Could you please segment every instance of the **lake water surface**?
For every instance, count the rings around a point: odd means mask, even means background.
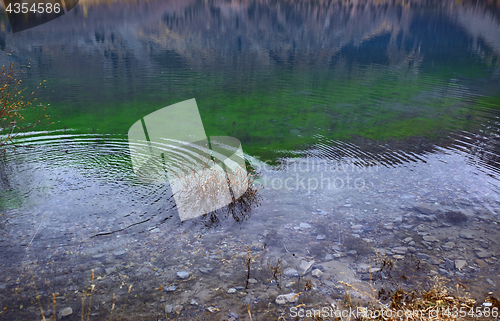
[[[300,304],[315,308],[337,306],[349,291],[358,301],[369,300],[361,290],[372,284],[378,289],[420,289],[428,287],[434,276],[440,276],[449,287],[458,285],[481,305],[490,294],[500,299],[500,185],[500,2],[411,1],[110,1],[81,1],[74,9],[52,22],[18,33],[11,33],[6,19],[2,19],[0,45],[8,55],[2,59],[26,70],[22,84],[31,89],[44,80],[44,86],[36,91],[37,103],[45,105],[53,123],[47,130],[16,136],[16,146],[4,151],[0,165],[0,320],[36,320],[53,315],[54,292],[58,319],[69,320],[125,320],[262,320],[293,319],[289,307]],[[207,137],[232,136],[240,140],[247,166],[254,171],[256,194],[246,195],[236,204],[193,219],[181,221],[169,183],[150,183],[139,180],[132,165],[128,133],[131,126],[144,117],[167,106],[195,98]],[[380,256],[395,262],[392,271],[379,271]],[[281,295],[292,293],[296,303],[283,304]],[[357,292],[340,282],[357,285]]]

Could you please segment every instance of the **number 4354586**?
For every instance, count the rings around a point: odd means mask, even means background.
[[[10,13],[37,13],[41,14],[46,13],[59,13],[61,9],[60,3],[54,3],[56,4],[48,3],[41,3],[33,4],[30,6],[26,3],[10,3],[5,10]]]

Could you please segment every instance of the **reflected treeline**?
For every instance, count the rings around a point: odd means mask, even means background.
[[[488,61],[500,55],[499,1],[485,2],[423,1],[204,1],[149,1],[137,3],[130,1],[81,1],[77,7],[63,17],[19,35],[7,35],[5,41],[7,47],[20,55],[35,58],[41,63],[48,50],[56,61],[51,67],[57,69],[59,64],[69,52],[79,55],[91,54],[93,58],[101,60],[105,67],[104,73],[111,75],[122,60],[131,65],[125,68],[133,69],[134,60],[138,61],[141,67],[152,71],[158,67],[211,67],[217,70],[216,63],[221,58],[237,72],[251,70],[256,64],[263,68],[270,65],[332,64],[340,56],[363,60],[366,55],[352,56],[352,48],[369,47],[380,52],[375,62],[395,66],[419,64],[423,54],[432,49],[432,43],[426,43],[422,36],[423,28],[428,22],[426,15],[439,15],[443,24],[458,25],[471,39],[464,39],[463,50],[479,52]],[[448,29],[445,34],[428,30],[426,34],[437,42],[461,36],[460,31]],[[3,21],[3,30],[8,30],[8,21]],[[51,43],[50,48],[42,43]],[[63,59],[57,60],[57,54]]]
[[[369,124],[362,121],[387,117],[436,119],[449,111],[442,111],[442,101],[432,100],[434,96],[444,97],[449,88],[456,88],[455,74],[466,74],[472,70],[489,70],[480,76],[500,75],[500,1],[301,1],[229,1],[225,0],[127,1],[80,1],[79,5],[62,17],[33,29],[15,34],[9,33],[7,20],[3,21],[0,45],[22,64],[32,60],[27,75],[37,83],[45,79],[52,91],[47,99],[71,104],[72,109],[64,110],[60,117],[68,119],[82,110],[82,114],[100,114],[103,110],[101,102],[135,102],[156,95],[164,105],[222,90],[226,91],[223,98],[214,95],[210,111],[220,111],[229,120],[211,119],[209,125],[230,131],[230,124],[237,123],[237,135],[247,148],[280,142],[280,148],[295,150],[290,141],[314,136],[314,128],[323,128],[347,135],[368,127],[385,128],[391,121]],[[261,100],[237,107],[249,107],[244,118],[234,110],[222,110],[228,101],[235,102],[242,90],[267,94]],[[420,95],[409,103],[403,99],[392,99],[410,94],[393,89],[395,83],[425,84],[437,88],[434,92]],[[122,113],[112,121],[114,132],[126,132],[131,124],[143,115],[155,110],[133,110]],[[328,101],[327,94],[350,78],[358,80]],[[410,82],[412,76],[421,74],[428,68],[433,75],[421,81]],[[459,89],[450,98],[467,98],[475,94]],[[421,153],[430,152],[433,146],[412,150],[413,142],[410,138],[408,145],[411,152]],[[354,102],[348,100],[359,92],[361,88],[373,88]],[[382,70],[398,71],[371,81]],[[416,136],[411,130],[399,135],[409,137]],[[423,92],[428,86],[408,89]],[[438,74],[436,66],[450,72]],[[253,117],[259,120],[250,124],[244,122]],[[339,100],[344,99],[350,104],[339,105]],[[441,80],[446,86],[433,86]],[[165,92],[172,101],[163,100]],[[454,104],[449,113],[456,112]],[[391,82],[385,89],[377,89]],[[274,90],[282,92],[275,97]],[[286,93],[289,101],[283,102]]]

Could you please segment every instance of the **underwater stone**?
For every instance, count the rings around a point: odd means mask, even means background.
[[[459,233],[459,235],[461,238],[470,239],[474,239],[474,237],[475,237],[473,233],[469,231],[463,231]]]
[[[316,270],[313,270],[311,274],[316,277],[318,278],[322,276],[323,274],[324,273],[320,270],[318,269],[314,269]]]
[[[59,311],[58,317],[61,318],[63,318],[72,314],[73,312],[72,308],[70,307],[66,307]]]
[[[285,304],[288,302],[296,302],[298,299],[299,294],[298,296],[296,293],[291,293],[284,295],[280,295],[276,298],[275,302],[278,304]]]
[[[314,263],[314,261],[306,261],[302,260],[299,266],[299,268],[302,272],[302,275],[305,275],[310,268]]]
[[[299,227],[302,228],[312,228],[312,226],[310,224],[306,223],[300,223]]]
[[[427,242],[435,242],[438,240],[435,237],[427,235],[423,236],[423,239]]]
[[[287,277],[295,277],[299,276],[299,274],[297,270],[292,268],[288,268],[282,273]]]
[[[492,256],[493,255],[489,252],[485,251],[480,251],[475,254],[480,258],[488,258]]]
[[[435,212],[435,210],[430,206],[426,204],[422,203],[418,203],[414,206],[416,210],[420,211],[420,212],[428,215],[430,214],[434,214]]]
[[[466,261],[464,260],[455,260],[455,268],[460,270],[464,267],[466,266]]]
[[[189,272],[183,271],[179,271],[178,273],[177,271],[177,276],[182,279],[186,279],[189,278],[190,274]]]

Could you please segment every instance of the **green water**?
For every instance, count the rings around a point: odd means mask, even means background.
[[[159,25],[146,20],[132,19],[125,33],[122,26],[102,31],[99,24],[52,33],[42,28],[32,30],[40,41],[27,53],[18,45],[34,36],[26,32],[12,36],[16,51],[14,57],[22,65],[31,58],[31,66],[26,78],[28,84],[45,80],[45,88],[37,92],[40,103],[49,104],[47,111],[52,117],[51,130],[65,129],[77,134],[89,133],[125,135],[132,124],[146,115],[169,105],[192,98],[196,99],[207,136],[230,135],[240,140],[246,153],[273,161],[280,156],[296,154],[314,145],[320,137],[343,142],[366,140],[382,143],[389,140],[404,141],[414,137],[421,137],[437,143],[456,132],[475,132],[480,130],[486,118],[484,112],[494,114],[498,108],[498,53],[486,43],[472,38],[465,27],[450,19],[446,10],[423,8],[408,9],[410,23],[393,16],[391,10],[402,10],[397,5],[388,11],[372,8],[375,16],[387,19],[394,25],[408,25],[408,33],[380,32],[357,44],[332,39],[331,31],[292,25],[292,31],[318,32],[333,48],[319,47],[312,51],[308,43],[264,20],[264,16],[245,22],[249,28],[257,23],[269,23],[269,32],[260,40],[254,39],[259,31],[251,31],[245,35],[239,32],[241,15],[223,18],[225,24],[236,23],[236,31],[222,29],[216,17],[204,17],[211,29],[205,30],[192,20],[165,16]],[[203,33],[205,38],[184,43],[179,35]],[[196,5],[185,7],[186,17],[201,8]],[[164,43],[165,31],[167,43],[185,46],[179,51],[173,50]],[[260,49],[254,49],[244,43],[259,43]],[[367,29],[376,28],[379,22],[376,18]],[[72,23],[70,18],[57,22],[62,25]],[[275,43],[270,41],[275,35],[283,37]],[[307,13],[302,13],[304,19],[311,19]],[[83,47],[78,43],[79,39],[87,43]],[[179,19],[174,27],[171,19]],[[475,44],[477,51],[470,51]]]

